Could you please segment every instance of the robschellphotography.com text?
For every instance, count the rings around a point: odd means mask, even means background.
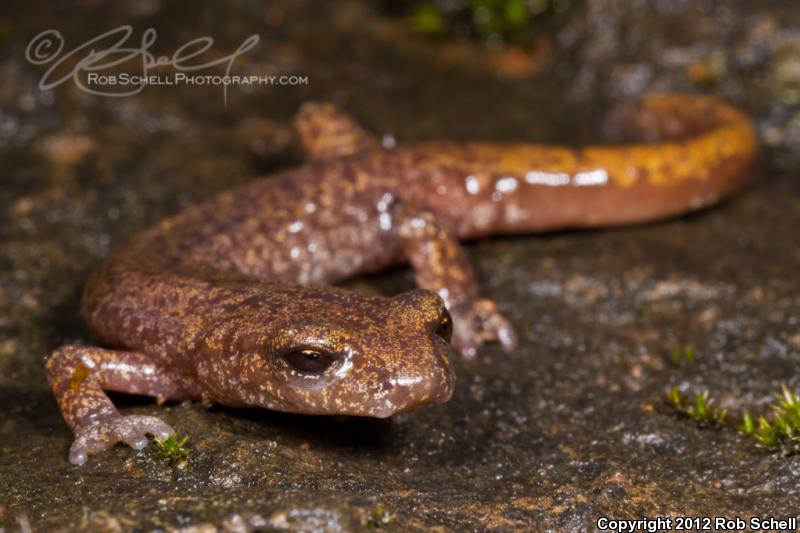
[[[211,85],[215,86],[242,85],[300,86],[309,84],[308,76],[292,75],[265,75],[261,76],[251,75],[247,76],[239,75],[194,75],[178,72],[171,75],[141,75],[125,73],[106,75],[95,73],[86,73],[86,81],[87,85],[104,86],[172,86],[181,85],[194,86]]]
[[[132,38],[134,31],[131,25],[123,25],[103,33],[65,51],[65,41],[59,30],[51,29],[40,32],[29,43],[24,57],[33,65],[48,65],[39,82],[39,88],[45,91],[71,81],[82,91],[96,96],[115,97],[134,96],[149,86],[222,86],[223,103],[227,104],[229,86],[301,86],[309,84],[309,76],[292,74],[278,75],[238,75],[232,73],[235,61],[258,44],[261,39],[257,33],[244,38],[238,47],[226,55],[210,55],[210,51],[215,45],[214,39],[207,36],[188,41],[169,54],[157,55],[151,51],[158,36],[154,27],[144,30],[138,43]],[[136,65],[135,73],[116,71],[128,63]],[[202,74],[198,72],[215,68],[222,70],[219,74]],[[159,74],[150,73],[157,69]]]
[[[628,532],[644,532],[653,533],[663,531],[709,531],[713,532],[730,531],[797,531],[797,517],[754,517],[750,518],[736,517],[709,517],[686,516],[682,517],[644,517],[637,519],[614,519],[606,517],[600,517],[596,522],[597,528],[601,531],[610,531],[619,533]]]

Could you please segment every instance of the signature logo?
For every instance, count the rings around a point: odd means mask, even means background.
[[[60,32],[52,29],[41,32],[32,39],[26,48],[26,60],[35,65],[51,64],[38,83],[40,90],[50,90],[71,80],[82,90],[93,95],[120,97],[135,95],[152,83],[151,70],[158,68],[171,67],[175,72],[175,80],[190,80],[188,74],[224,65],[224,76],[214,76],[223,87],[223,98],[226,105],[228,85],[240,81],[240,77],[230,75],[236,59],[256,46],[260,39],[257,33],[246,38],[235,51],[226,56],[204,62],[199,58],[213,47],[214,39],[210,37],[201,37],[187,42],[174,51],[171,56],[157,56],[149,51],[157,39],[156,29],[150,28],[144,30],[139,45],[128,45],[134,30],[131,25],[123,25],[95,37],[63,54],[65,42]],[[140,66],[140,76],[127,76],[128,83],[112,85],[131,85],[130,89],[107,89],[91,86],[91,82],[98,79],[98,74],[130,62],[134,62]]]

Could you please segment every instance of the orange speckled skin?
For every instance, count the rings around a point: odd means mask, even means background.
[[[482,342],[497,341],[510,350],[517,342],[513,329],[489,300],[483,299],[458,240],[492,234],[636,223],[671,216],[708,206],[735,191],[743,182],[757,149],[754,131],[743,113],[712,99],[697,96],[657,95],[613,109],[604,125],[606,134],[625,143],[578,149],[531,145],[429,143],[384,150],[347,115],[327,104],[306,104],[295,123],[311,163],[218,195],[158,224],[112,255],[93,275],[84,294],[83,313],[93,332],[109,347],[65,346],[48,358],[46,372],[65,418],[77,436],[69,457],[74,464],[121,441],[138,448],[146,444],[146,434],[167,435],[173,430],[155,417],[121,417],[103,391],[133,392],[170,400],[198,399],[235,406],[250,405],[299,413],[385,416],[451,397],[454,379],[448,351],[453,313],[453,345],[464,355],[472,355]],[[420,289],[391,298],[363,296],[328,285],[346,277],[410,262]]]

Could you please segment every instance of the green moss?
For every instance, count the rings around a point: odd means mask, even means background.
[[[746,410],[742,413],[741,421],[736,427],[742,435],[755,441],[759,446],[776,451],[781,451],[786,455],[794,455],[800,453],[800,397],[782,384],[780,393],[776,395],[776,399],[770,406],[770,413],[766,416],[755,416]],[[700,427],[719,427],[725,424],[728,412],[716,408],[707,391],[696,395],[693,400],[680,392],[676,386],[668,391],[666,401],[678,413],[693,420]]]
[[[786,386],[782,384],[781,391],[776,397],[776,401],[771,405],[771,417],[760,416],[756,424],[749,413],[744,413],[740,429],[742,433],[756,440],[759,445],[768,448],[780,448],[788,455],[800,453],[800,399],[797,394],[789,390]]]
[[[191,454],[191,449],[186,446],[188,440],[188,436],[181,436],[175,433],[165,439],[161,439],[155,436],[152,446],[153,451],[159,460],[171,466],[180,466],[185,464]]]
[[[713,404],[713,400],[709,396],[709,392],[705,391],[702,393],[696,394],[693,400],[681,393],[677,387],[673,387],[667,394],[667,402],[678,413],[691,419],[700,427],[719,427],[724,424],[727,418],[727,412],[716,408]]]

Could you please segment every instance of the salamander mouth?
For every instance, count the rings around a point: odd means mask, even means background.
[[[415,411],[429,405],[444,403],[451,399],[454,391],[455,378],[452,366],[449,364],[438,379],[427,378],[421,383],[409,388],[395,387],[387,397],[370,410],[370,415],[379,418],[386,418],[397,414]]]

